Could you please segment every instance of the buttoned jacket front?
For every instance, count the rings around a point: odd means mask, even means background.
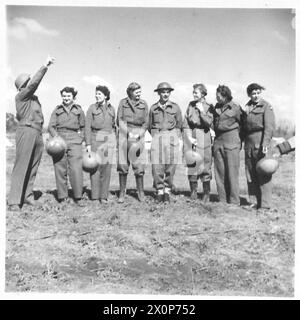
[[[141,99],[135,103],[128,97],[121,100],[119,104],[117,115],[117,125],[121,130],[125,130],[133,128],[142,128],[144,132],[147,130],[148,124],[148,107],[147,102]],[[128,127],[126,128],[122,128],[122,125]]]
[[[85,124],[85,137],[87,145],[91,144],[91,132],[95,132],[102,131],[108,133],[115,131],[115,111],[113,107],[110,103],[105,103],[105,105],[101,105],[98,103],[93,103],[89,108],[86,115]]]
[[[57,135],[58,133],[71,142],[77,143],[81,143],[83,139],[83,136],[81,132],[85,125],[85,116],[83,111],[80,105],[74,103],[70,108],[69,113],[66,108],[61,104],[56,107],[52,113],[49,123],[48,129],[49,133],[53,136]]]
[[[212,142],[210,130],[213,120],[213,115],[211,112],[211,106],[205,101],[202,102],[203,107],[204,111],[200,111],[197,106],[198,101],[191,101],[188,106],[183,123],[183,129],[186,136],[192,136],[193,138],[197,138],[197,143],[201,147],[210,147]]]
[[[243,114],[243,130],[245,137],[245,148],[253,144],[258,148],[262,146],[269,146],[271,142],[272,136],[275,129],[275,117],[274,112],[272,106],[268,102],[263,99],[260,99],[257,104],[254,105],[251,100],[246,104],[244,113]]]
[[[213,124],[213,128],[215,132],[216,136],[214,142],[214,147],[217,147],[219,145],[223,145],[228,148],[233,148],[240,147],[240,127],[242,119],[242,110],[240,106],[231,100],[230,102],[224,105],[216,104],[215,108],[212,110],[214,117]]]
[[[149,117],[149,130],[152,134],[158,131],[171,130],[176,128],[180,130],[182,129],[182,116],[181,111],[178,105],[172,101],[168,101],[165,106],[165,108],[161,107],[160,101],[151,106]]]

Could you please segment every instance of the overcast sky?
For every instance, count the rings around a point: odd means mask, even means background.
[[[52,111],[61,101],[59,90],[68,84],[78,88],[78,102],[86,112],[89,105],[94,102],[94,89],[97,84],[106,84],[111,91],[111,103],[116,109],[120,99],[126,97],[126,88],[130,82],[135,81],[142,85],[142,97],[151,105],[157,101],[158,97],[153,91],[159,82],[168,81],[175,89],[170,98],[179,104],[183,113],[192,97],[192,83],[204,83],[209,90],[207,100],[211,103],[215,103],[215,89],[220,84],[228,85],[232,89],[234,100],[243,105],[247,102],[246,87],[252,82],[257,82],[266,87],[264,94],[265,99],[272,103],[278,120],[287,119],[293,121],[295,105],[295,40],[294,11],[290,9],[243,9],[221,8],[217,9],[193,8],[138,8],[17,6],[6,6],[7,20],[7,111],[15,114],[14,97],[16,92],[13,83],[16,76],[22,72],[34,73],[46,59],[48,52],[56,58],[56,63],[50,68],[37,92],[42,105],[47,126]]]

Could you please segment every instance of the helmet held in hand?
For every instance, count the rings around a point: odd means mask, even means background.
[[[265,175],[271,175],[276,172],[279,166],[279,164],[277,160],[273,158],[263,158],[259,160],[256,165],[256,170],[258,174]]]
[[[53,157],[62,156],[66,150],[67,149],[67,145],[63,138],[59,136],[55,136],[48,141],[46,145],[46,149],[48,154]]]
[[[97,170],[100,163],[98,154],[94,152],[85,152],[83,155],[82,164],[83,170],[86,172],[93,172]]]

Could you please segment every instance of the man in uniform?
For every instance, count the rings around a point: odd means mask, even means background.
[[[11,187],[8,199],[9,210],[16,211],[25,203],[31,205],[35,205],[33,194],[33,186],[41,158],[44,146],[42,136],[42,128],[44,121],[41,105],[38,99],[34,94],[50,65],[54,63],[54,58],[48,57],[45,65],[41,67],[35,75],[30,80],[30,75],[26,74],[20,74],[16,79],[15,84],[18,92],[15,98],[17,114],[16,117],[19,122],[16,134],[16,156],[11,181]]]
[[[141,96],[141,87],[138,83],[134,82],[129,84],[127,91],[127,97],[121,100],[118,107],[116,123],[118,127],[118,140],[117,144],[118,148],[118,159],[117,170],[119,173],[119,179],[120,189],[118,202],[123,204],[125,195],[127,179],[130,163],[131,163],[133,171],[135,175],[138,199],[143,202],[144,198],[144,183],[143,179],[145,171],[144,142],[144,136],[148,126],[148,106],[146,102],[140,98]]]
[[[271,153],[271,141],[273,133],[275,129],[275,118],[272,106],[268,102],[261,98],[261,92],[265,88],[256,83],[251,83],[247,88],[247,93],[250,98],[249,102],[246,104],[243,116],[243,133],[245,140],[244,146],[245,152],[245,166],[249,197],[250,202],[250,206],[254,207],[253,198],[256,198],[257,204],[257,209],[270,209],[271,207],[272,186],[271,181],[272,176],[267,176],[259,175],[256,171],[256,163],[262,158]]]
[[[216,92],[217,105],[212,110],[214,117],[213,123],[216,136],[215,137],[213,146],[215,173],[215,177],[220,201],[229,203],[235,206],[240,204],[239,195],[239,155],[241,146],[240,133],[240,129],[242,113],[241,107],[232,100],[231,90],[227,86],[219,85]]]
[[[159,101],[151,106],[149,117],[149,130],[153,138],[152,140],[151,151],[152,173],[155,187],[157,192],[157,201],[160,202],[164,201],[169,203],[170,199],[170,192],[173,184],[173,180],[176,168],[176,165],[180,159],[179,150],[179,140],[181,136],[182,122],[182,114],[179,106],[175,103],[169,100],[169,96],[174,89],[166,82],[161,82],[154,91],[158,93],[159,97]]]

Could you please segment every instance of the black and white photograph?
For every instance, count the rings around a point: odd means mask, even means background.
[[[296,176],[295,138],[297,118],[296,105],[296,1],[240,1],[232,2],[178,1],[63,1],[59,4],[45,1],[7,1],[2,7],[4,13],[3,46],[4,84],[2,109],[6,114],[6,126],[3,130],[3,151],[1,160],[5,168],[3,194],[2,226],[4,266],[4,294],[58,294],[63,297],[80,294],[96,295],[100,299],[108,295],[146,297],[217,298],[294,299],[296,295],[296,226],[295,222]]]

